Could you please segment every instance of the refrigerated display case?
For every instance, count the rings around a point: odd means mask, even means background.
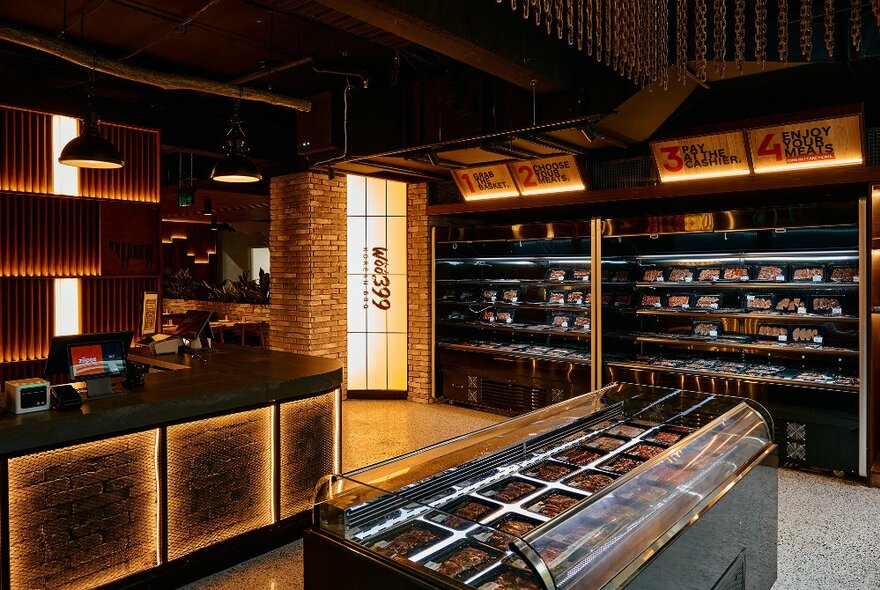
[[[767,406],[775,418],[782,462],[852,472],[860,471],[859,401],[862,390],[860,367],[864,361],[860,339],[863,289],[860,279],[860,234],[858,202],[843,203],[631,219],[604,219],[601,266],[603,295],[613,301],[625,298],[630,305],[604,305],[601,313],[602,355],[606,380],[639,382],[751,397]],[[626,281],[612,280],[625,275]]]
[[[733,397],[629,384],[613,385],[360,471],[328,477],[317,489],[313,528],[305,539],[305,588],[357,587],[503,590],[509,588],[584,590],[596,588],[771,588],[776,578],[777,484],[771,417],[759,404]]]
[[[451,400],[509,413],[528,411],[590,391],[591,385],[592,290],[590,248],[591,223],[558,223],[490,228],[436,228],[435,233],[435,314],[437,382],[442,395]]]

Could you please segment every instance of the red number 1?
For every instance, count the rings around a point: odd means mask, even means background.
[[[773,134],[767,134],[762,141],[757,151],[758,156],[764,157],[767,156],[775,156],[776,161],[780,161],[783,159],[781,145],[780,143],[769,144],[773,139]]]
[[[466,184],[468,188],[471,193],[476,192],[476,191],[468,175],[469,174],[462,174],[461,177],[462,181]]]

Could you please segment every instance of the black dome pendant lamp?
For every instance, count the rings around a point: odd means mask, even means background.
[[[262,175],[258,167],[247,155],[248,150],[245,144],[245,136],[241,126],[241,120],[239,116],[239,100],[236,100],[233,115],[230,122],[230,128],[226,140],[227,144],[224,149],[226,156],[216,163],[211,174],[212,179],[219,182],[236,183],[248,183],[262,181]]]
[[[110,142],[101,136],[98,127],[99,120],[92,107],[92,100],[94,96],[94,80],[95,72],[91,69],[89,77],[89,85],[87,99],[87,112],[80,135],[68,142],[62,150],[58,160],[61,164],[80,168],[103,169],[117,169],[123,167],[125,161],[118,149]]]

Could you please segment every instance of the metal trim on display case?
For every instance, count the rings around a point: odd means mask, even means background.
[[[556,223],[541,223],[494,226],[454,227],[436,227],[436,243],[509,241],[522,240],[537,240],[559,238],[585,238],[591,236],[591,226],[589,222],[560,222]]]
[[[591,313],[592,333],[597,336],[591,339],[591,388],[596,389],[601,387],[603,382],[602,341],[603,326],[602,321],[603,310],[602,299],[602,279],[601,264],[602,260],[601,237],[602,220],[597,217],[591,220],[591,265],[593,276],[598,278],[591,281],[591,293],[592,301],[596,304],[591,306]],[[599,273],[594,272],[598,265]]]
[[[859,295],[859,373],[860,381],[859,385],[858,468],[859,475],[865,477],[869,475],[870,467],[868,463],[868,386],[869,382],[868,367],[870,357],[868,353],[871,328],[868,321],[871,316],[870,299],[868,288],[871,283],[870,271],[871,251],[869,245],[871,239],[870,222],[867,197],[863,197],[859,199],[858,214],[859,236],[859,274],[861,278],[858,291]]]

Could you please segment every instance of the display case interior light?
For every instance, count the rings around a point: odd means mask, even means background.
[[[673,255],[665,254],[643,255],[635,256],[636,260],[659,262],[666,261],[670,262],[687,261],[693,263],[705,263],[709,264],[721,261],[731,262],[752,260],[763,261],[799,262],[806,258],[810,261],[845,261],[858,259],[858,252],[854,250],[844,250],[829,254],[829,251],[776,252],[738,253],[721,253],[717,254],[697,253],[685,253]],[[609,261],[604,258],[602,263]]]
[[[54,195],[79,196],[79,168],[61,164],[59,160],[62,150],[68,143],[79,135],[79,119],[58,115],[52,115],[52,145],[53,187],[52,191]]]
[[[555,262],[567,264],[590,264],[591,258],[575,257],[553,256],[524,256],[520,257],[516,256],[508,257],[477,257],[469,256],[458,258],[443,258],[437,259],[437,262],[450,263],[448,264],[460,263],[469,261],[486,262],[511,263],[520,263]]]
[[[752,173],[749,169],[738,169],[736,170],[727,170],[694,174],[690,175],[674,176],[668,176],[661,179],[662,183],[671,183],[697,180],[716,179],[720,178],[744,176]]]
[[[80,285],[79,278],[59,278],[54,280],[54,336],[63,336],[80,334],[81,330]]]

